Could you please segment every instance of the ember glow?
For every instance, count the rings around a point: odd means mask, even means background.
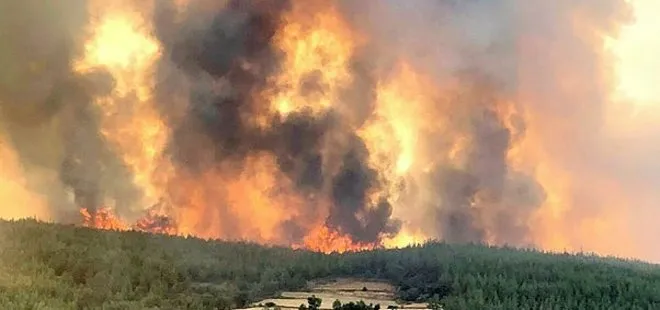
[[[573,1],[514,0],[455,3],[439,1],[243,1],[233,0],[119,1],[81,0],[86,6],[53,5],[46,7],[28,5],[14,17],[0,12],[0,28],[25,20],[25,29],[8,36],[0,52],[0,63],[6,68],[0,77],[0,196],[14,203],[0,213],[5,218],[32,216],[102,229],[129,230],[227,240],[245,240],[332,253],[419,244],[429,239],[536,247],[547,250],[587,251],[660,260],[660,247],[653,245],[660,198],[654,184],[660,183],[660,167],[654,157],[660,137],[657,81],[658,24],[651,15],[660,8],[653,0],[606,0],[577,4]]]

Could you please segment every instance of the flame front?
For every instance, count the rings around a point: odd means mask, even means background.
[[[362,251],[375,249],[378,245],[374,244],[362,244],[356,243],[349,237],[343,235],[325,226],[316,226],[304,240],[304,247],[311,250],[326,253],[334,253],[332,252],[340,253]]]
[[[123,221],[118,218],[111,209],[107,208],[101,208],[97,210],[90,212],[90,210],[84,208],[80,210],[81,217],[83,217],[83,221],[82,225],[86,227],[108,230],[128,230],[129,228]]]

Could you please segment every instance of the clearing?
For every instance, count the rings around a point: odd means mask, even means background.
[[[396,307],[399,309],[427,309],[427,304],[423,303],[412,303],[404,304],[400,303],[395,300],[395,288],[391,285],[385,282],[375,281],[369,281],[343,278],[329,281],[323,281],[311,282],[306,290],[297,292],[282,292],[279,297],[262,300],[253,304],[249,310],[259,310],[264,309],[258,305],[264,305],[268,303],[273,303],[278,307],[284,309],[297,309],[302,304],[307,305],[307,298],[314,295],[322,300],[321,309],[326,310],[332,309],[332,305],[335,300],[339,300],[343,304],[351,302],[357,302],[361,300],[368,304],[380,304],[382,310],[391,307]]]

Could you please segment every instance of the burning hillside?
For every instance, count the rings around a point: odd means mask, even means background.
[[[0,83],[0,119],[3,131],[0,196],[25,212],[3,212],[7,216],[35,216],[56,221],[76,221],[85,226],[107,229],[125,229],[303,247],[325,252],[400,246],[434,237],[448,241],[535,246],[551,250],[594,250],[602,253],[652,257],[660,252],[641,248],[646,232],[631,226],[632,220],[653,217],[660,198],[645,179],[660,176],[652,161],[644,157],[659,128],[650,122],[643,129],[626,107],[637,101],[634,88],[613,78],[626,67],[620,28],[631,19],[624,0],[557,2],[511,0],[494,3],[439,1],[406,2],[257,0],[114,1],[76,0],[44,6],[32,0],[0,6],[0,21],[0,29],[17,29],[0,35],[9,44],[0,51],[6,64]],[[645,117],[652,119],[658,110],[647,103]],[[644,102],[659,100],[646,92]],[[627,98],[616,85],[626,85]]]

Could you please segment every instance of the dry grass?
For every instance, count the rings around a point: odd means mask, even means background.
[[[368,304],[380,304],[381,309],[387,309],[388,306],[395,306],[406,309],[427,309],[427,304],[407,304],[403,305],[396,302],[394,296],[394,287],[388,283],[373,281],[367,281],[352,279],[338,279],[331,281],[310,283],[308,290],[297,292],[283,292],[279,298],[273,298],[260,301],[254,304],[253,307],[260,304],[263,305],[270,302],[284,309],[296,309],[302,304],[307,304],[307,298],[312,295],[322,299],[321,309],[332,309],[332,304],[336,299],[343,303],[356,302],[361,300]],[[262,308],[254,307],[249,310],[261,310]],[[362,289],[366,287],[366,291]]]

